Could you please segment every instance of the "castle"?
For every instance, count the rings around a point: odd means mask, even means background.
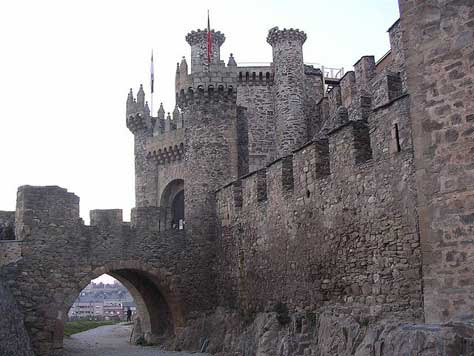
[[[212,54],[207,59],[207,31],[192,31],[185,37],[191,48],[190,69],[184,57],[176,69],[176,106],[171,116],[161,105],[156,117],[150,112],[141,86],[135,98],[131,90],[126,101],[126,125],[134,136],[136,205],[130,223],[123,222],[121,210],[92,210],[90,227],[79,219],[79,197],[59,187],[19,187],[16,212],[0,214],[0,218],[15,226],[15,239],[0,243],[1,293],[14,295],[19,306],[11,318],[23,335],[23,319],[36,355],[61,355],[64,317],[78,292],[93,278],[106,272],[120,280],[135,298],[145,339],[154,343],[173,338],[173,348],[199,349],[198,339],[207,338],[210,352],[226,355],[424,355],[474,355],[474,327],[469,318],[474,304],[473,291],[474,153],[474,84],[473,3],[464,1],[400,0],[401,19],[389,27],[390,51],[379,60],[365,55],[354,64],[354,71],[333,73],[304,64],[303,46],[308,37],[302,30],[271,28],[266,39],[273,52],[273,62],[267,66],[239,66],[231,54],[227,64],[219,57],[225,34],[212,30]],[[0,330],[7,341],[9,333]]]

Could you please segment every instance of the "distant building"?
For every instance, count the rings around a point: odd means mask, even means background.
[[[129,307],[133,313],[136,311],[136,305],[127,289],[119,282],[115,280],[114,284],[95,283],[91,283],[84,288],[69,310],[68,315],[70,320],[86,319],[87,320],[99,320],[108,319],[126,320],[126,312]]]

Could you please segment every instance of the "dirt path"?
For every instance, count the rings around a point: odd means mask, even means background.
[[[175,352],[161,351],[158,347],[146,346],[147,347],[132,345],[128,343],[131,331],[131,326],[118,324],[103,326],[83,332],[75,334],[70,337],[64,337],[64,356],[156,356],[173,356],[206,355],[198,353]]]

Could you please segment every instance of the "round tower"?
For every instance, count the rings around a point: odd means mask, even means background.
[[[202,71],[203,67],[208,64],[208,31],[207,30],[202,30],[192,31],[186,35],[186,40],[191,47],[191,73]],[[224,34],[218,31],[211,30],[212,47],[210,64],[222,64],[220,58],[220,48],[225,40]]]
[[[286,29],[280,30],[276,27],[269,30],[267,41],[272,47],[274,71],[274,80],[275,110],[278,147],[280,156],[288,154],[293,150],[306,142],[308,138],[308,133],[306,120],[304,112],[304,68],[302,47],[306,39],[306,34],[302,31],[291,29]]]
[[[237,118],[236,89],[232,87],[216,86],[210,85],[205,88],[201,86],[194,89],[182,90],[178,95],[178,104],[187,119],[185,137],[185,156],[186,166],[184,172],[185,196],[185,212],[186,228],[194,238],[212,239],[216,226],[215,191],[227,183],[236,179],[238,163],[237,150]]]

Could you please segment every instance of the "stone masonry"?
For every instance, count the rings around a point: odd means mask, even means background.
[[[184,56],[176,66],[176,104],[171,114],[161,105],[156,115],[149,110],[142,85],[135,96],[131,89],[126,100],[126,125],[134,136],[136,205],[130,223],[122,221],[122,210],[92,210],[90,227],[79,218],[79,197],[59,187],[19,187],[16,212],[0,212],[0,294],[8,296],[0,307],[19,311],[8,322],[21,334],[26,329],[36,356],[61,355],[64,322],[69,308],[82,288],[92,279],[106,272],[123,282],[136,300],[144,339],[172,348],[198,350],[204,343],[212,353],[222,355],[309,355],[446,356],[474,355],[474,280],[472,239],[474,222],[474,3],[469,0],[400,0],[401,17],[388,30],[390,51],[377,61],[371,54],[358,59],[352,71],[333,73],[304,64],[303,44],[312,37],[299,30],[271,28],[266,41],[272,47],[273,63],[260,66],[240,66],[232,54],[226,64],[219,55],[226,36],[212,29],[212,54],[207,60],[207,30],[191,31],[185,38],[191,48],[190,69]],[[0,353],[12,349],[11,335],[1,324],[0,333],[8,341],[0,342]]]

